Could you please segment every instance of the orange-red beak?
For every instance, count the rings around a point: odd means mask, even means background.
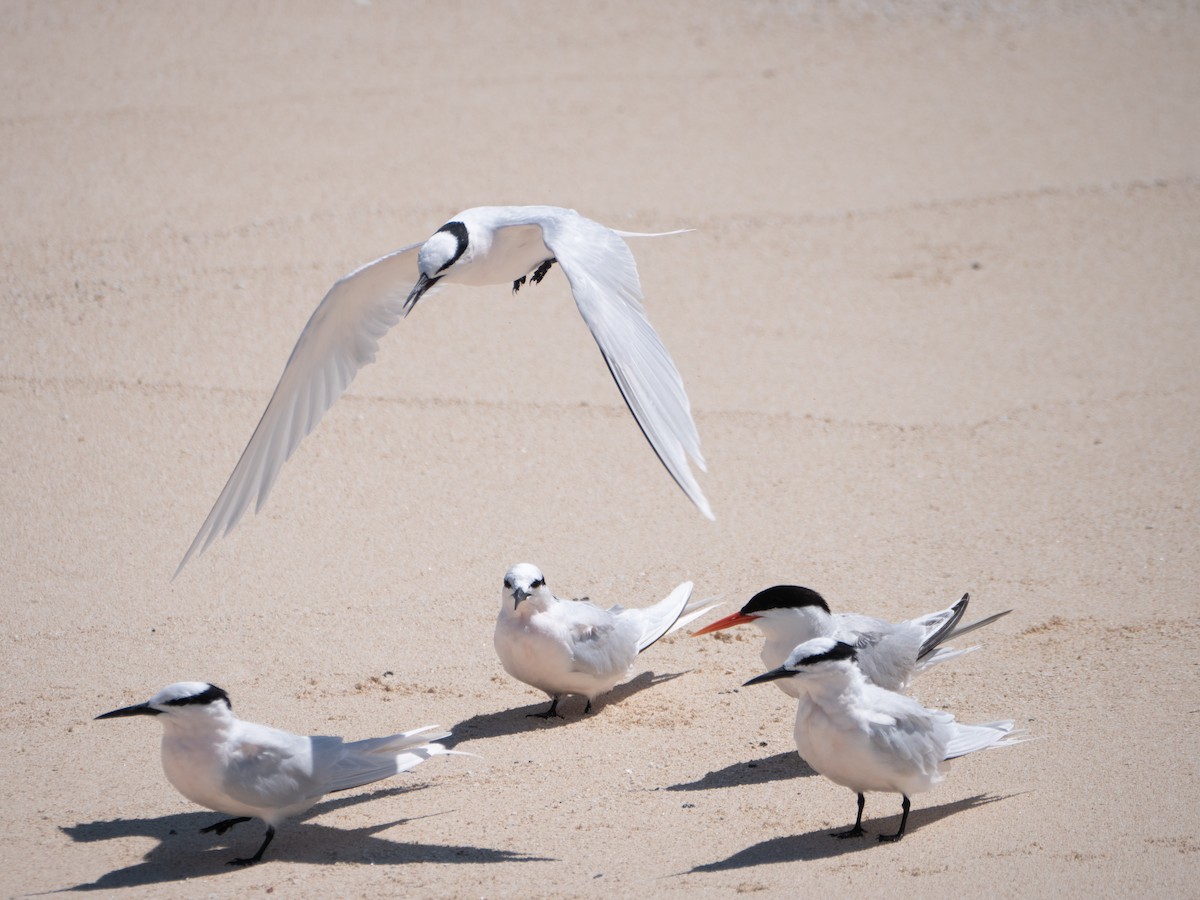
[[[712,623],[696,631],[691,633],[691,636],[697,636],[725,629],[737,625],[754,621],[758,616],[744,614],[740,612],[736,612]]]

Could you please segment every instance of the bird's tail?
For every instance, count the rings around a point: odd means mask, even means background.
[[[418,729],[386,737],[368,739],[347,743],[343,747],[343,754],[336,764],[327,788],[328,793],[345,790],[371,783],[414,768],[431,757],[454,753],[436,741],[449,737],[451,733],[434,726],[425,726]]]
[[[666,633],[670,634],[688,625],[711,610],[723,604],[726,601],[713,597],[689,601],[679,617]]]
[[[945,636],[944,640],[953,640],[970,632],[991,624],[997,620],[1011,613],[1014,610],[1010,609],[992,615],[967,625],[961,627],[957,627],[947,635]]]
[[[1014,721],[1006,720],[989,723],[974,725],[955,723],[955,733],[947,745],[945,760],[951,760],[981,750],[1015,745],[1030,739],[1023,730],[1014,730]]]
[[[682,229],[660,233],[640,233],[621,231],[616,229],[612,229],[616,234],[623,238],[628,237],[649,237],[668,236],[692,232],[696,229]]]
[[[638,643],[638,652],[641,653],[667,634],[685,626],[722,602],[709,599],[690,601],[693,588],[692,582],[683,582],[669,596],[648,608],[627,611],[636,616],[641,626],[641,633]]]

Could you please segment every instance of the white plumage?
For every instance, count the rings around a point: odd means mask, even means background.
[[[568,209],[545,206],[476,207],[462,212],[423,242],[409,245],[353,271],[332,286],[301,333],[261,419],[229,479],[175,572],[176,576],[190,558],[233,529],[251,504],[261,509],[283,465],[363,366],[373,362],[381,339],[433,286],[451,282],[477,286],[512,282],[515,290],[529,278],[536,284],[556,262],[567,277],[578,308],[635,419],[668,472],[705,516],[712,518],[711,508],[690,468],[688,458],[704,471],[698,436],[683,383],[671,357],[645,315],[636,263],[623,237],[657,236],[611,230]]]
[[[494,634],[494,646],[506,672],[551,696],[551,707],[540,717],[556,716],[559,698],[572,693],[588,698],[585,712],[590,711],[594,699],[631,677],[635,657],[663,636],[686,625],[719,604],[705,601],[689,602],[693,587],[691,582],[682,583],[665,599],[647,608],[627,608],[617,605],[605,611],[588,600],[561,600],[548,589],[541,571],[531,564],[517,564],[506,574],[501,594],[501,605]]]
[[[879,840],[894,841],[903,836],[910,807],[910,795],[931,789],[942,780],[952,759],[980,750],[1022,742],[1014,732],[1012,720],[976,725],[959,724],[950,713],[927,709],[915,700],[868,682],[856,663],[857,652],[851,645],[823,636],[797,646],[782,666],[749,680],[747,686],[768,681],[789,681],[797,689],[798,703],[794,732],[798,753],[815,771],[858,794],[858,815],[854,826],[836,837],[852,837],[864,834],[861,824],[866,791],[899,793],[903,796],[901,825],[895,835],[881,835]]]
[[[387,737],[345,742],[340,737],[299,735],[235,718],[226,691],[204,682],[180,682],[163,688],[146,702],[102,714],[98,719],[143,715],[159,716],[164,726],[161,749],[162,765],[168,780],[186,798],[199,805],[234,817],[201,830],[221,834],[238,823],[257,816],[267,824],[266,838],[253,856],[230,861],[239,866],[259,862],[281,821],[306,811],[326,794],[365,785],[411,769],[431,757],[452,752],[435,742],[450,735],[433,725]]]

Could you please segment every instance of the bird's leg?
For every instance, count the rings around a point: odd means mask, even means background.
[[[527,717],[533,717],[547,719],[552,717],[563,718],[557,711],[557,704],[560,696],[556,695],[552,698],[550,706],[547,710],[541,713],[533,713],[527,714]]]
[[[851,829],[841,832],[834,832],[831,836],[838,838],[849,838],[862,836],[865,832],[861,826],[861,822],[865,803],[865,795],[858,792],[857,799],[858,810],[855,824]]]
[[[228,865],[245,866],[258,863],[261,859],[265,851],[275,836],[275,830],[272,825],[268,825],[264,840],[254,855],[248,858],[240,858],[229,861]]]
[[[906,823],[910,808],[910,800],[907,795],[902,795],[903,799],[902,804],[902,816],[900,825],[898,831],[892,835],[879,835],[878,840],[882,842],[893,842],[897,841],[904,835]]]
[[[245,822],[250,821],[252,817],[236,817],[223,820],[207,827],[200,829],[201,834],[214,832],[218,835],[222,835],[227,831],[236,825]]]
[[[513,287],[512,292],[514,295],[518,292],[520,288],[526,281],[526,276],[523,275],[518,279],[513,282]]]
[[[585,715],[590,712],[591,712],[592,708],[592,699],[588,697],[584,712]]]
[[[538,284],[546,276],[553,264],[557,261],[555,257],[542,262],[530,277],[531,284]]]

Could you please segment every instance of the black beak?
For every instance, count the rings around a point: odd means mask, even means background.
[[[426,292],[431,287],[443,276],[437,275],[431,278],[422,273],[405,302],[403,309],[403,315],[406,316]]]
[[[513,589],[514,601],[514,609],[529,596],[529,592],[520,587],[516,587]]]
[[[96,716],[96,720],[103,719],[141,715],[148,715],[152,716],[159,715],[161,711],[152,707],[147,703],[140,704],[118,709]]]
[[[789,677],[797,673],[782,666],[757,676],[745,682],[743,686],[748,686],[758,684]]]

